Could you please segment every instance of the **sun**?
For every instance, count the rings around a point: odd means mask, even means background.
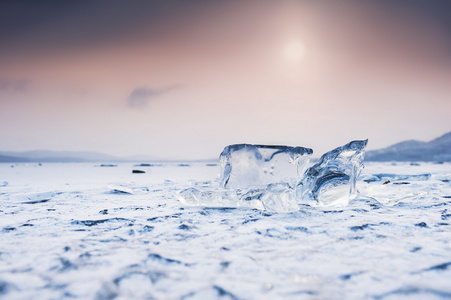
[[[306,54],[306,49],[304,45],[300,42],[297,40],[292,40],[287,43],[283,49],[283,53],[285,58],[289,61],[294,63],[298,63],[303,60]]]

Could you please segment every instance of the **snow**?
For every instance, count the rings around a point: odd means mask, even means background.
[[[113,169],[90,163],[66,164],[52,163],[32,164],[0,164],[0,184],[0,204],[0,298],[5,299],[180,299],[287,299],[312,298],[439,299],[451,297],[451,164],[367,163],[357,184],[360,196],[345,206],[319,206],[301,205],[299,212],[278,213],[252,209],[189,207],[177,200],[177,192],[190,187],[211,187],[218,183],[219,166],[199,162],[182,164],[168,163],[138,167],[144,174],[133,174],[132,170],[138,168],[131,163],[120,163]],[[378,176],[377,174],[393,174],[399,177]]]

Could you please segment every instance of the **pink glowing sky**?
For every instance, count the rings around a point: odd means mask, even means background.
[[[5,1],[0,6],[0,151],[23,151],[39,149],[97,151],[120,156],[144,154],[163,159],[197,159],[217,157],[225,145],[238,143],[299,145],[314,148],[315,156],[354,139],[369,138],[369,149],[381,148],[405,139],[430,140],[451,130],[451,22],[448,16],[451,6],[448,1],[300,1],[150,1],[146,2],[110,1]]]

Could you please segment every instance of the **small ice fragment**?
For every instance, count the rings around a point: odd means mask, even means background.
[[[4,182],[0,183],[0,187],[5,187],[9,184],[8,183],[7,181],[2,181]]]
[[[430,179],[431,178],[431,174],[427,173],[423,174],[416,174],[412,175],[404,174],[394,174],[382,173],[380,174],[374,174],[372,175],[368,178],[364,178],[363,182],[364,181],[368,183],[376,181],[388,181],[386,180],[395,181],[426,181]]]
[[[117,164],[100,164],[100,167],[117,167]]]
[[[61,192],[54,191],[50,191],[48,192],[36,193],[19,195],[14,198],[24,204],[33,204],[44,203],[49,201],[54,197],[61,194]]]
[[[364,150],[367,144],[368,140],[361,140],[357,141],[353,141],[324,154],[320,159],[318,163],[307,169],[302,180],[297,187],[297,197],[302,201],[313,200],[320,204],[326,205],[331,204],[347,204],[350,198],[356,195],[356,180],[363,166],[362,163],[364,156]]]
[[[181,190],[177,195],[178,198],[182,203],[193,206],[197,206],[201,205],[200,192],[200,191],[194,188],[189,188],[187,189]]]
[[[123,186],[117,185],[108,185],[108,188],[114,191],[115,192],[130,194],[134,194],[134,192],[131,188]]]
[[[278,183],[283,182],[295,186],[302,175],[313,151],[312,149],[301,147],[278,146],[266,145],[236,144],[225,147],[220,156],[221,170],[221,176],[220,180],[223,188],[240,189],[240,188],[261,187],[274,183]]]

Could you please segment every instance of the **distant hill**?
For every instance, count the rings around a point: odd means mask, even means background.
[[[134,161],[152,161],[152,157],[142,156],[122,157],[118,157],[96,152],[74,151],[58,151],[36,150],[35,151],[19,152],[0,152],[0,162],[111,162]]]
[[[0,163],[5,162],[29,162],[29,160],[25,158],[15,157],[17,156],[1,155],[0,153]]]
[[[425,142],[414,140],[410,140],[398,143],[383,149],[378,150],[368,151],[365,156],[365,161],[412,161],[447,162],[451,161],[451,132],[446,134],[429,142]]]

